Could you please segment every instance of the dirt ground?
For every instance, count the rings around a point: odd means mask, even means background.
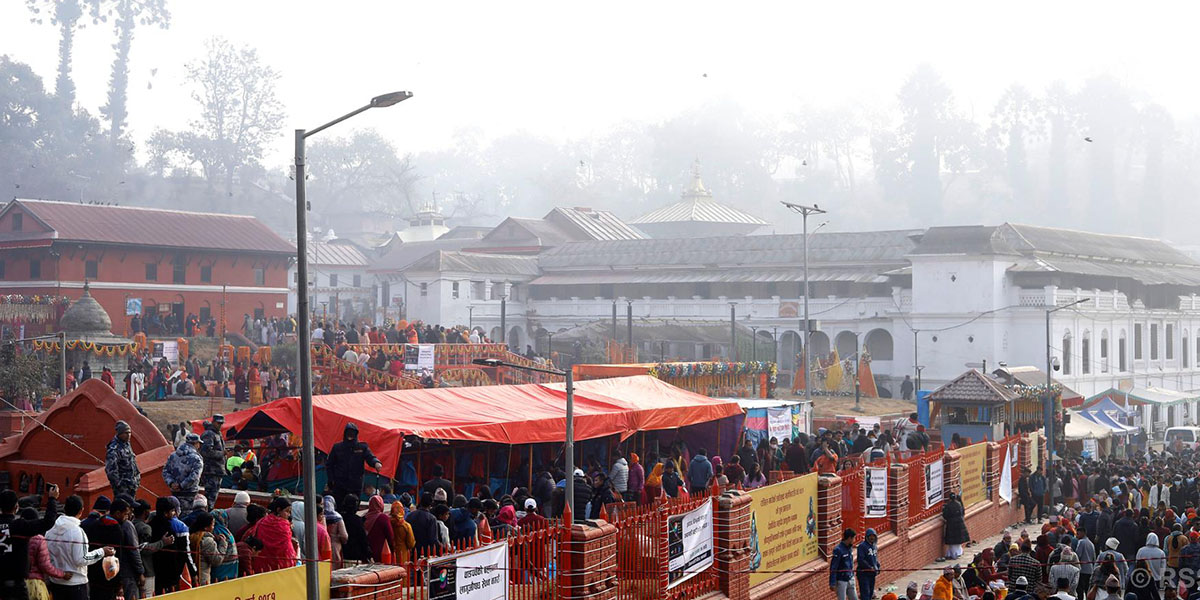
[[[814,417],[829,417],[859,414],[870,416],[901,414],[907,414],[916,411],[915,402],[892,398],[861,398],[862,413],[857,413],[853,410],[855,403],[854,397],[828,396],[813,395]],[[802,393],[800,396],[783,395],[779,397],[790,399],[803,399]]]
[[[210,398],[200,397],[195,397],[190,399],[143,402],[138,405],[166,437],[168,433],[168,424],[207,418],[214,413],[228,414],[247,407],[247,405],[235,405],[232,399],[218,399],[214,405]]]

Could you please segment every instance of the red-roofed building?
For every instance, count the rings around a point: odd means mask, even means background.
[[[185,318],[188,314],[219,319],[223,302],[228,330],[240,330],[243,315],[271,317],[286,315],[288,267],[295,253],[294,246],[253,217],[39,200],[15,199],[0,209],[0,294],[56,294],[78,299],[85,283],[89,281],[91,293],[112,317],[114,334],[129,335],[131,313],[139,309],[147,323]],[[168,333],[151,327],[150,335]],[[33,326],[26,334],[39,332]]]

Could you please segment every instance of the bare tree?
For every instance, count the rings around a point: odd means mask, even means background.
[[[258,165],[262,158],[265,144],[281,128],[284,111],[275,89],[280,74],[261,62],[255,49],[248,46],[238,48],[223,38],[212,38],[206,43],[207,55],[202,59],[187,66],[188,75],[198,88],[192,95],[200,106],[200,116],[191,122],[189,131],[173,134],[177,151],[187,157],[187,162],[200,165],[210,185],[220,176],[223,180],[223,186],[227,196],[233,196],[234,175],[246,167]]]

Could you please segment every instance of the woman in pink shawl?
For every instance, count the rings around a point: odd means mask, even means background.
[[[388,513],[384,513],[384,502],[381,496],[375,495],[369,499],[367,513],[362,517],[373,561],[379,563],[385,562],[385,552],[389,557],[395,554],[392,550],[394,543],[393,533]]]

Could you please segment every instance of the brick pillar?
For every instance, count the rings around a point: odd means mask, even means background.
[[[999,494],[999,487],[1002,464],[1004,461],[1004,455],[1002,445],[992,442],[987,444],[986,464],[987,474],[986,478],[988,487],[989,499],[998,504],[1001,500]]]
[[[960,456],[956,451],[946,451],[944,454],[944,467],[943,471],[944,483],[944,492],[952,492],[957,495],[961,495]]]
[[[889,507],[888,512],[892,527],[897,536],[903,536],[908,528],[909,504],[909,465],[902,463],[893,463],[889,470],[889,496],[888,501]]]
[[[1031,453],[1032,443],[1027,435],[1023,435],[1019,440],[1018,445],[1018,466],[1023,469],[1027,469],[1031,468],[1032,462]]]
[[[716,553],[715,560],[720,591],[730,600],[749,600],[749,570],[750,548],[749,540],[752,499],[748,493],[736,490],[725,492],[718,498],[714,518],[715,547]]]
[[[364,592],[370,589],[386,590],[382,592],[367,593],[364,600],[388,600],[401,597],[404,591],[408,591],[404,584],[408,582],[408,568],[403,566],[370,564],[336,570],[331,573],[331,591],[330,595],[331,599],[354,598],[364,599]]]
[[[586,598],[590,600],[615,600],[617,592],[617,527],[600,519],[573,524],[566,532],[559,548],[558,563],[560,567],[557,577],[558,592],[557,597],[563,600]]]
[[[818,480],[817,523],[817,538],[820,551],[826,558],[830,556],[835,546],[841,542],[843,523],[841,512],[842,482],[840,478],[835,475],[821,475]]]

